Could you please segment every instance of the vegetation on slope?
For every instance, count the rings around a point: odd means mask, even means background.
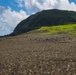
[[[54,26],[44,26],[38,29],[37,31],[42,32],[46,32],[48,34],[76,34],[76,24],[66,24],[68,25],[64,25]]]

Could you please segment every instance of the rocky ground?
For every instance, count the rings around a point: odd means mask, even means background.
[[[44,36],[43,34],[43,36],[27,34],[25,35],[21,35],[13,37],[0,38],[0,75],[76,75],[76,35],[48,35]]]

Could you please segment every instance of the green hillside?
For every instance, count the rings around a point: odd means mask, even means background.
[[[43,26],[40,28],[35,31],[37,31],[42,33],[51,34],[76,34],[76,24],[66,24],[68,25],[64,25],[54,26]]]
[[[44,27],[48,28],[47,27],[51,26],[55,26],[67,24],[76,24],[76,12],[71,11],[59,10],[54,9],[52,10],[44,10],[35,14],[30,16],[26,19],[20,22],[14,30],[13,33],[9,34],[12,35],[17,35],[22,34],[28,32],[32,30],[38,29],[42,27],[43,28]],[[64,27],[65,29],[65,26]]]

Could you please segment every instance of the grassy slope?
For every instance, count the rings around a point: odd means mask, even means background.
[[[40,32],[46,32],[48,34],[76,34],[76,24],[66,24],[68,25],[64,25],[52,26],[44,26],[38,29],[37,31]]]

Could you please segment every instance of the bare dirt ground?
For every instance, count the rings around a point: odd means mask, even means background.
[[[76,75],[76,35],[52,35],[42,36],[27,34],[25,35],[21,35],[13,37],[4,38],[0,38],[0,75]]]

